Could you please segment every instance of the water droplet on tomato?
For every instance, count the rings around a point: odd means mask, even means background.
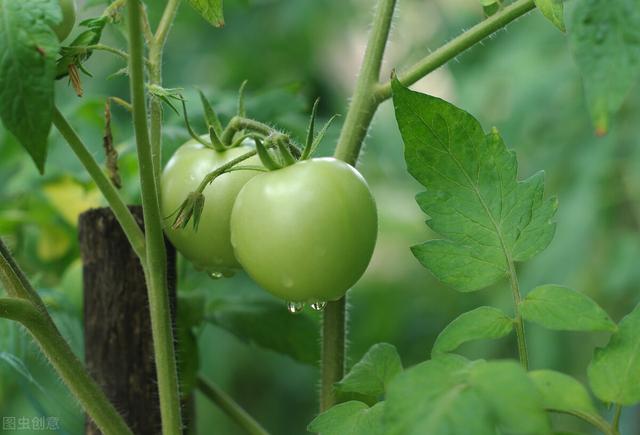
[[[216,272],[209,272],[208,275],[211,279],[216,280],[223,278],[223,276],[224,276],[222,272],[214,271]]]
[[[310,305],[313,310],[318,311],[323,311],[325,308],[327,304],[327,302],[325,301],[318,301],[314,302]]]
[[[288,302],[287,307],[288,311],[293,314],[296,314],[302,311],[304,307],[304,303],[300,302]]]

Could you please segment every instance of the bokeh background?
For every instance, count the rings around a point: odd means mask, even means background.
[[[640,213],[640,96],[636,87],[613,121],[609,135],[595,138],[583,94],[580,74],[573,60],[569,40],[534,11],[416,84],[414,89],[440,96],[475,115],[487,130],[495,125],[518,155],[521,178],[545,169],[547,194],[559,196],[556,237],[547,250],[518,269],[524,292],[546,282],[567,285],[591,295],[617,321],[639,303]],[[321,118],[345,113],[364,47],[372,13],[372,0],[226,0],[225,9],[226,27],[214,29],[183,4],[165,53],[165,87],[184,88],[193,124],[202,127],[196,89],[203,89],[225,119],[233,115],[238,86],[247,78],[248,115],[303,137],[313,99],[321,97]],[[385,341],[396,345],[406,367],[426,359],[437,333],[457,315],[484,303],[511,310],[511,295],[506,282],[473,294],[461,294],[440,284],[413,257],[408,247],[432,237],[413,198],[422,188],[406,173],[402,144],[389,102],[384,103],[375,118],[359,166],[374,191],[380,214],[379,241],[369,270],[349,295],[349,363],[356,362],[372,344]],[[79,212],[103,204],[101,196],[59,135],[52,131],[46,173],[43,177],[13,138],[0,127],[0,235],[8,240],[19,261],[49,303],[62,330],[79,354],[83,354],[81,322],[82,287],[76,223]],[[228,392],[274,434],[302,434],[317,411],[318,367],[240,340],[227,329],[206,321],[198,330],[200,371]],[[7,321],[0,321],[0,415],[60,417],[60,434],[82,434],[84,417],[25,333]],[[404,68],[484,17],[478,0],[400,0],[383,73]],[[101,162],[104,100],[108,96],[128,97],[128,85],[121,60],[96,52],[87,65],[94,78],[84,77],[85,97],[78,99],[65,81],[56,84],[57,101]],[[556,368],[586,381],[586,368],[595,347],[607,343],[607,334],[551,333],[530,325],[527,332],[533,368]],[[267,296],[244,276],[214,281],[181,260],[179,291],[203,294],[210,300],[240,300],[247,295]],[[114,131],[128,201],[139,204],[136,160],[128,114],[114,107]],[[195,434],[242,434],[241,430],[207,400],[197,395]],[[461,351],[469,357],[514,358],[514,337],[465,345]],[[188,137],[181,118],[167,108],[164,160]],[[640,433],[638,408],[623,412],[623,434]],[[331,126],[319,154],[330,155],[342,122],[340,118]],[[103,42],[125,48],[122,26],[108,30]],[[564,417],[558,427],[590,433],[591,429]],[[93,1],[81,10],[82,17],[97,16],[101,10],[100,1]],[[148,0],[152,23],[157,21],[163,1]],[[572,2],[567,2],[569,30]],[[317,314],[303,313],[317,322]]]

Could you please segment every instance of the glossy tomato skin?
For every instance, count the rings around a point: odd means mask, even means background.
[[[214,274],[230,274],[240,266],[234,255],[230,240],[230,231],[229,224],[232,207],[238,193],[247,181],[257,175],[259,171],[236,171],[219,176],[204,189],[205,203],[197,231],[190,222],[186,229],[171,229],[176,211],[191,192],[195,191],[205,176],[223,164],[253,149],[249,146],[239,146],[223,152],[218,152],[193,141],[189,141],[177,150],[166,165],[161,178],[161,209],[164,220],[165,233],[177,250],[198,268]],[[260,165],[258,157],[252,157],[243,164]]]
[[[62,21],[57,25],[52,27],[57,36],[59,41],[63,41],[68,37],[72,30],[74,26],[76,18],[76,7],[75,0],[59,0],[60,5],[62,14]]]
[[[332,158],[319,158],[300,162],[288,167],[259,175],[248,182],[237,197],[232,213],[231,224],[231,239],[236,256],[247,273],[263,288],[274,295],[288,301],[297,302],[329,301],[339,299],[364,273],[371,259],[377,236],[377,213],[374,199],[364,178],[350,165]]]

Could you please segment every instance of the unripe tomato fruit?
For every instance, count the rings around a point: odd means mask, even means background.
[[[176,249],[198,268],[213,274],[229,275],[240,266],[234,255],[230,240],[230,229],[229,224],[232,207],[238,193],[247,181],[260,173],[256,171],[237,171],[221,175],[204,189],[205,202],[197,231],[190,222],[186,228],[178,229],[171,228],[177,210],[190,193],[195,191],[205,176],[223,164],[252,150],[251,146],[239,146],[220,153],[193,140],[179,147],[165,167],[161,179],[161,209],[164,220],[165,233]],[[259,165],[261,161],[256,157],[252,157],[242,164]]]
[[[377,213],[374,199],[365,180],[352,166],[333,158],[318,158],[300,162],[284,168],[262,174],[250,180],[239,193],[232,211],[231,224],[231,241],[237,258],[247,273],[263,288],[274,295],[290,302],[321,302],[339,299],[364,273],[371,259],[377,236]]]
[[[57,36],[59,41],[62,41],[68,37],[72,30],[74,26],[76,18],[76,7],[75,0],[59,0],[59,4],[61,9],[62,15],[62,21],[57,25],[52,27]]]

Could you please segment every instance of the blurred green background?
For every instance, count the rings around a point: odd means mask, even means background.
[[[519,267],[521,285],[525,292],[540,284],[555,283],[575,287],[598,301],[617,321],[639,302],[640,214],[640,97],[637,87],[613,121],[609,136],[595,138],[583,96],[580,75],[573,61],[568,39],[534,11],[415,85],[414,89],[440,96],[475,115],[487,130],[495,125],[518,155],[522,179],[544,168],[548,194],[560,197],[556,236],[550,247],[534,260]],[[184,88],[193,124],[202,127],[196,89],[202,88],[226,120],[233,115],[238,86],[247,78],[248,115],[302,137],[313,100],[321,96],[321,118],[344,113],[363,52],[372,9],[371,0],[226,0],[224,29],[211,28],[185,4],[181,9],[165,54],[165,87]],[[441,285],[414,259],[408,247],[432,237],[413,198],[422,188],[406,173],[401,141],[389,101],[379,109],[359,165],[374,191],[380,214],[379,241],[369,270],[349,295],[349,364],[357,361],[372,344],[383,341],[396,345],[407,367],[427,358],[437,333],[458,314],[483,304],[511,309],[511,295],[505,283],[474,294],[462,294]],[[83,169],[57,133],[52,133],[45,177],[41,177],[15,140],[0,128],[0,235],[8,240],[19,261],[50,304],[59,325],[78,353],[83,353],[81,323],[82,292],[76,221],[79,212],[103,203]],[[221,386],[274,434],[302,434],[317,410],[318,368],[240,340],[223,328],[208,323],[198,330],[200,372]],[[0,416],[59,416],[61,434],[82,434],[83,416],[25,333],[8,321],[0,321]],[[383,73],[404,68],[483,18],[478,0],[401,0]],[[86,65],[95,77],[84,77],[85,97],[79,100],[64,80],[57,84],[57,101],[101,162],[104,100],[108,96],[128,97],[127,77],[113,74],[124,66],[120,60],[97,52]],[[608,341],[605,334],[551,333],[531,325],[527,330],[533,368],[554,368],[586,380],[585,370],[595,347]],[[209,300],[240,300],[248,295],[267,297],[244,276],[214,281],[181,260],[179,291],[203,293]],[[114,133],[128,200],[138,204],[137,165],[127,113],[114,106]],[[207,400],[197,395],[197,434],[242,434],[241,430]],[[469,357],[514,358],[514,338],[465,345],[461,351]],[[167,108],[164,161],[187,137],[181,118]],[[624,412],[622,433],[640,433],[638,408]],[[332,125],[319,153],[331,155],[342,119]],[[125,48],[122,26],[108,29],[103,42]],[[572,419],[558,419],[559,428],[590,431]],[[164,1],[151,0],[146,3],[155,24]],[[100,5],[82,9],[82,17],[97,16]]]

